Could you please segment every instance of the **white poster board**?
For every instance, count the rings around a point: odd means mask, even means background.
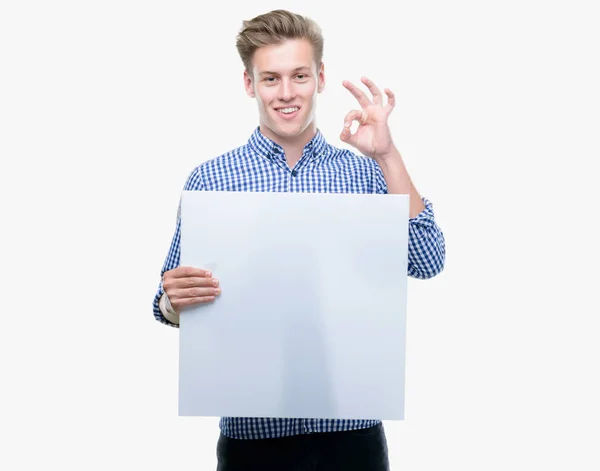
[[[409,203],[408,195],[224,192],[183,191],[181,205],[181,266],[192,266],[211,270],[220,283],[222,294],[212,303],[185,309],[180,315],[179,415],[209,416],[370,419],[403,419],[404,402],[406,298]]]

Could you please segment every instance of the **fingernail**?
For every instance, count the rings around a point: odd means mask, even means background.
[[[219,295],[221,291],[220,288],[216,288],[215,290],[214,288],[214,293],[215,295]]]
[[[219,281],[215,279],[214,281],[213,279],[213,284],[215,287],[219,285]]]
[[[212,277],[212,273],[209,271],[207,272],[206,273],[206,277]]]

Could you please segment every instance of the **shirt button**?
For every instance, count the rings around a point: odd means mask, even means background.
[[[294,178],[297,174],[297,171],[295,170],[294,169],[291,173]]]

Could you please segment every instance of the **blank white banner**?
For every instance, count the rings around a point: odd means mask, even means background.
[[[181,265],[209,269],[220,282],[222,293],[215,302],[186,309],[180,318],[179,416],[207,416],[389,419],[403,419],[404,407],[406,296],[409,202],[408,195],[224,192],[183,191],[181,203]]]

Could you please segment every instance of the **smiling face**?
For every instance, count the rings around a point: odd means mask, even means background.
[[[315,115],[317,94],[324,89],[325,84],[323,63],[318,69],[313,57],[313,50],[309,41],[302,39],[294,39],[278,44],[261,47],[255,51],[252,61],[253,66],[252,77],[245,71],[244,78],[247,95],[257,100],[260,120],[260,130],[265,136],[280,144],[285,143],[308,142],[316,133]]]

